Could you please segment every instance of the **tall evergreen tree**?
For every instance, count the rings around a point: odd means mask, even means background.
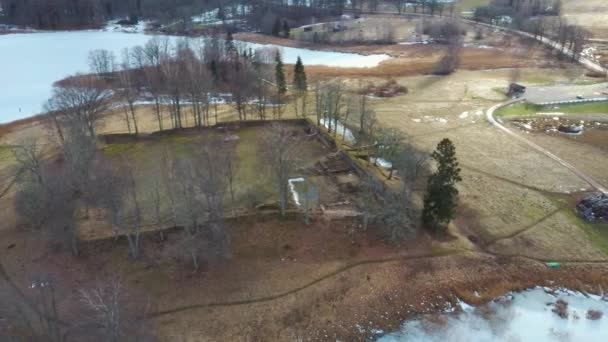
[[[301,112],[303,116],[306,116],[307,85],[307,78],[305,73],[304,66],[299,55],[297,61],[294,68],[294,73],[293,86],[295,90],[294,103],[294,107],[296,116],[298,116],[299,108],[298,103],[301,103]]]
[[[294,79],[293,81],[294,87],[297,91],[302,92],[306,92],[307,90],[307,78],[304,67],[303,63],[300,56],[298,56],[297,61],[294,68]]]
[[[424,199],[424,207],[422,215],[423,224],[428,228],[432,230],[445,229],[445,227],[455,216],[456,203],[458,192],[455,186],[457,182],[461,181],[459,164],[456,157],[455,148],[453,144],[449,139],[445,138],[438,145],[436,150],[432,153],[432,157],[437,163],[437,171],[431,175],[428,181],[428,188],[427,193]]]
[[[280,35],[281,29],[281,22],[280,18],[277,17],[274,23],[272,30],[272,35],[277,37]]]
[[[276,66],[275,69],[275,79],[277,88],[277,92],[279,96],[281,96],[285,95],[287,91],[286,80],[284,71],[284,67],[281,55],[279,51],[277,51],[275,57]]]
[[[289,38],[290,36],[290,28],[288,23],[284,19],[282,27],[283,35],[285,38]]]
[[[224,21],[226,20],[226,15],[224,9],[224,7],[220,4],[218,8],[218,11],[216,17],[218,19]]]
[[[234,43],[234,39],[232,33],[233,32],[228,31],[226,35],[225,44],[226,50],[228,54],[228,55],[232,55],[236,53],[238,54],[237,48],[236,47]]]

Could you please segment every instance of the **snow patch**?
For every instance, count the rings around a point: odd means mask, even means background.
[[[289,187],[293,197],[293,199],[297,206],[301,206],[300,199],[299,195],[295,187],[295,183],[304,182],[305,182],[305,179],[303,178],[294,178],[288,180]]]
[[[331,129],[333,130],[335,129],[337,133],[340,137],[344,137],[344,140],[349,143],[355,143],[356,139],[353,134],[351,130],[343,125],[340,121],[328,120],[327,120],[323,118],[320,121],[321,125],[326,128],[329,129],[331,124]]]
[[[597,320],[586,319],[586,315],[589,310],[596,310],[608,315],[608,303],[599,296],[587,294],[571,290],[536,287],[525,291],[504,295],[478,308],[456,300],[462,311],[450,309],[440,315],[445,319],[427,321],[423,318],[409,320],[404,323],[401,330],[381,337],[376,341],[387,342],[416,341],[443,342],[448,341],[529,341],[542,342],[565,341],[583,341],[598,342],[605,341],[608,334],[608,320],[605,316]],[[567,302],[567,317],[561,318],[552,310],[559,299]],[[433,323],[441,320],[441,324]]]

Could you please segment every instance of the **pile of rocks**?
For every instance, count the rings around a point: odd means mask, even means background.
[[[576,208],[579,215],[589,222],[608,222],[608,193],[596,193],[585,198],[578,203]]]

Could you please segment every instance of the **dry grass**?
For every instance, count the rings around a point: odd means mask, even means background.
[[[403,56],[382,62],[379,66],[372,68],[343,68],[320,66],[307,66],[306,71],[310,78],[315,79],[337,77],[351,78],[364,77],[391,77],[408,76],[434,73],[437,63],[443,54],[445,48],[440,46],[424,46],[422,47],[408,47],[401,50]],[[553,62],[547,59],[544,51],[538,51],[530,55],[522,55],[516,52],[494,49],[463,48],[460,60],[459,69],[470,70],[480,70],[510,68],[527,68],[556,66]]]
[[[571,22],[572,22],[585,27],[593,33],[594,38],[608,38],[608,3],[603,0],[565,0],[563,3],[562,15]]]
[[[556,201],[556,195],[579,191],[588,185],[557,164],[497,130],[485,121],[484,109],[504,98],[496,90],[506,87],[511,76],[508,70],[496,71],[462,71],[447,77],[422,76],[399,78],[398,82],[411,90],[408,95],[373,101],[381,123],[386,126],[396,127],[406,132],[421,149],[429,151],[445,136],[455,143],[458,157],[463,168],[463,181],[459,186],[461,197],[460,211],[455,223],[456,231],[465,236],[473,235],[477,242],[484,244],[505,237],[518,236],[523,229],[529,230],[521,238],[501,240],[492,247],[496,252],[529,254],[532,249],[534,257],[561,258],[602,258],[601,247],[593,244],[576,220],[558,211],[563,205]],[[577,156],[584,152],[590,163],[581,165],[584,171],[594,174],[604,168],[608,159],[580,146],[563,155]],[[538,78],[547,74],[541,70],[523,69],[520,76],[522,80],[541,82],[555,82],[572,77],[572,72],[550,73],[550,78]],[[601,162],[592,166],[591,161],[599,158]],[[556,145],[550,149],[555,152],[561,151]]]

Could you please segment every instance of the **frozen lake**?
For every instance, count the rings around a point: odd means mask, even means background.
[[[445,313],[431,322],[423,318],[408,321],[403,324],[401,331],[389,334],[379,338],[377,342],[400,342],[404,341],[455,342],[519,342],[532,341],[536,342],[573,341],[599,342],[608,341],[608,303],[597,296],[590,296],[563,290],[552,292],[541,288],[536,288],[504,296],[485,305],[476,307],[461,303],[462,313]],[[562,318],[553,311],[559,299],[567,303],[566,317]],[[587,317],[590,309],[602,313],[601,318],[593,320]]]
[[[88,71],[88,54],[91,50],[100,49],[111,50],[119,57],[124,48],[145,44],[152,36],[141,33],[129,33],[110,31],[90,30],[88,31],[31,33],[0,35],[0,123],[5,123],[40,113],[43,105],[50,96],[53,82],[75,73]],[[294,63],[300,55],[305,65],[324,65],[338,67],[372,67],[391,57],[385,55],[363,55],[281,47],[285,63]],[[259,44],[248,44],[254,49],[263,46]]]

